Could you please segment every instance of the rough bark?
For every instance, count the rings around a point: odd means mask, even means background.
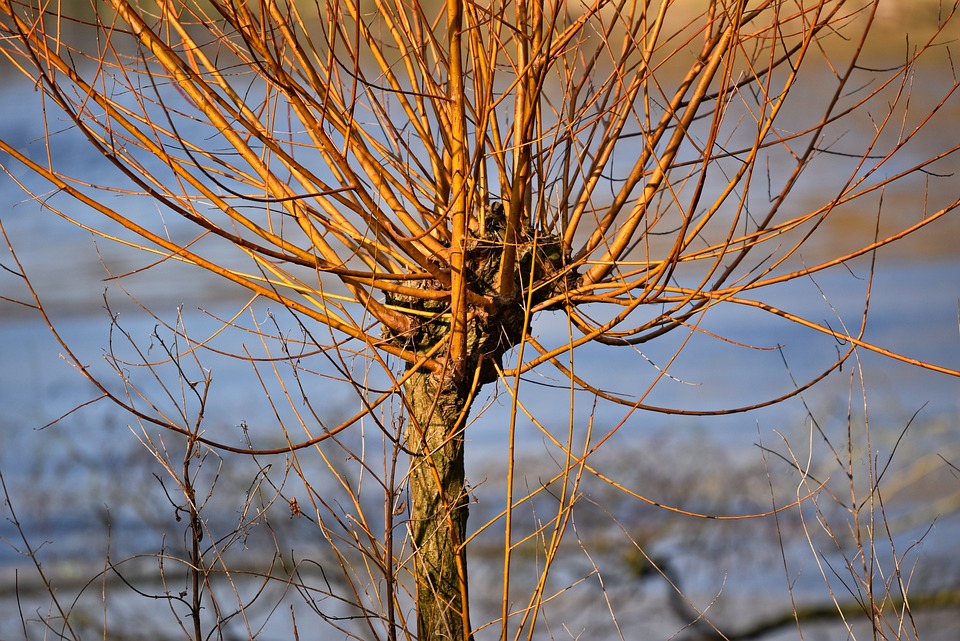
[[[463,420],[469,408],[469,394],[448,386],[438,377],[429,373],[417,373],[410,378],[405,389],[411,410],[407,427],[407,442],[414,454],[409,475],[409,491],[411,502],[410,528],[415,549],[415,566],[418,636],[421,641],[444,639],[460,641],[471,639],[468,611],[466,557],[464,547],[468,510],[468,497],[465,489]]]
[[[411,454],[409,490],[411,508],[410,529],[415,549],[414,566],[419,641],[470,641],[470,634],[466,552],[464,546],[468,513],[464,466],[464,428],[472,400],[480,386],[495,380],[503,354],[523,340],[529,319],[523,307],[528,301],[536,304],[571,286],[577,275],[564,270],[565,260],[558,237],[539,236],[526,227],[515,234],[516,262],[511,296],[499,296],[497,285],[504,243],[504,210],[498,203],[485,212],[483,230],[466,244],[463,277],[470,292],[493,299],[491,307],[468,309],[462,369],[452,367],[443,375],[420,370],[408,378],[404,391],[409,412],[405,441]],[[451,329],[449,300],[389,294],[385,303],[398,311],[410,310],[411,328],[400,336],[385,328],[385,339],[441,362],[450,356],[447,350]],[[428,290],[443,290],[441,283],[430,280],[411,281],[408,286]]]

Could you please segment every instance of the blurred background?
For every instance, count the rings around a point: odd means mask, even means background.
[[[141,428],[109,402],[73,367],[56,335],[120,395],[127,389],[106,354],[134,355],[133,344],[154,355],[174,338],[166,323],[198,337],[212,337],[230,317],[249,337],[211,339],[262,353],[251,331],[269,324],[277,334],[298,330],[292,318],[207,274],[178,265],[150,266],[154,259],[97,237],[45,210],[18,187],[18,180],[48,202],[73,208],[8,158],[0,157],[0,218],[9,243],[0,255],[0,465],[7,499],[0,513],[0,640],[42,636],[40,620],[57,619],[34,559],[91,631],[109,617],[111,638],[177,638],[162,632],[172,613],[155,598],[158,554],[185,544],[184,524],[166,495],[159,463],[143,445]],[[960,639],[960,564],[956,555],[960,532],[960,388],[957,380],[864,351],[801,397],[764,409],[722,417],[668,416],[582,402],[571,419],[567,391],[553,379],[531,377],[526,403],[541,425],[562,432],[570,422],[592,422],[601,434],[619,425],[602,460],[622,484],[659,502],[713,515],[764,512],[798,493],[800,478],[788,459],[811,457],[826,479],[843,477],[833,453],[845,451],[848,431],[871,437],[852,459],[882,469],[889,544],[876,552],[879,565],[897,558],[915,596],[916,627],[899,638]],[[730,638],[748,638],[751,627],[767,623],[760,639],[799,639],[796,627],[773,625],[770,620],[795,608],[827,609],[803,628],[807,638],[846,638],[830,599],[856,600],[837,567],[856,561],[829,547],[831,539],[854,535],[844,524],[852,511],[842,498],[823,502],[820,524],[788,511],[778,519],[714,522],[667,513],[597,483],[585,486],[578,536],[592,544],[596,559],[573,549],[557,585],[576,584],[550,613],[570,629],[556,637],[618,638],[608,606],[625,638],[708,638],[715,632],[689,623],[691,608],[708,609],[710,618]],[[960,223],[954,215],[877,254],[871,280],[871,257],[770,293],[763,299],[817,322],[858,328],[870,287],[866,340],[918,360],[960,368]],[[701,410],[749,404],[782,394],[831,362],[844,346],[815,332],[747,310],[719,307],[704,317],[703,330],[766,350],[751,350],[701,334],[692,337],[645,402],[655,405]],[[43,159],[45,128],[53,134],[59,159],[93,182],[116,180],[108,166],[40,93],[4,61],[0,67],[0,137]],[[209,428],[240,446],[247,430],[268,430],[276,419],[252,364],[212,352],[202,358],[215,383],[207,413]],[[501,390],[490,389],[482,422],[470,433],[469,474],[478,500],[470,516],[478,524],[502,508],[506,409]],[[641,351],[592,346],[576,353],[580,372],[600,388],[638,397],[687,336],[670,337]],[[905,50],[931,32],[940,16],[937,2],[886,3],[863,65],[886,69],[902,62]],[[267,465],[283,463],[226,456],[210,492],[219,502],[206,513],[232,531],[253,501]],[[960,195],[960,181],[952,177],[885,193],[884,220],[892,227],[906,227],[924,216],[924,202],[952,201]],[[251,525],[239,547],[250,563],[277,539],[306,556],[318,545],[315,529],[283,512],[272,520],[268,535]],[[954,24],[944,41],[944,55],[930,56],[911,87],[911,106],[919,115],[936,103],[955,76],[947,46],[960,30]],[[497,542],[480,540],[471,569],[474,596],[491,618],[499,614]],[[550,475],[555,453],[539,427],[527,421],[518,430],[524,473],[531,484]],[[332,385],[318,388],[331,424],[357,410],[353,390]],[[545,343],[563,341],[567,332],[564,318],[547,314],[533,328]],[[289,619],[271,615],[276,605],[264,607],[261,639],[286,639]],[[940,114],[929,135],[955,137],[960,116],[954,104]],[[875,212],[852,212],[843,219],[853,234],[873,229]],[[50,322],[17,301],[33,302],[17,261],[41,300]],[[872,135],[868,122],[853,121],[846,143]],[[128,378],[156,392],[131,357]],[[130,199],[130,209],[163,216],[152,203]],[[937,175],[954,176],[956,160],[935,165]],[[862,620],[854,617],[853,637],[872,636]],[[99,598],[108,584],[117,595],[107,609]],[[814,189],[821,179],[815,162],[805,184]],[[187,233],[171,214],[168,230],[172,236]],[[616,543],[621,529],[641,546]],[[123,571],[107,571],[107,560],[122,561]],[[681,587],[689,602],[679,599],[666,578]],[[90,212],[65,210],[82,221]]]

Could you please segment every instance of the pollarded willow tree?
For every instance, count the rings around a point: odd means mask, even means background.
[[[0,149],[71,199],[118,225],[122,235],[47,199],[54,213],[135,247],[213,273],[293,312],[307,326],[327,326],[334,346],[362,358],[391,383],[381,390],[350,374],[366,405],[359,415],[278,448],[235,446],[114,396],[142,419],[186,435],[193,445],[257,455],[293,453],[323,443],[401,399],[405,425],[395,438],[395,451],[409,457],[409,475],[385,486],[385,540],[366,548],[381,580],[394,587],[413,564],[418,639],[471,639],[467,586],[468,490],[465,484],[464,446],[471,409],[482,387],[497,383],[510,392],[516,418],[521,377],[536,369],[551,369],[574,388],[635,411],[680,412],[600,390],[573,367],[573,353],[590,342],[635,347],[676,331],[691,332],[714,305],[749,306],[842,339],[845,351],[808,380],[751,406],[774,404],[835,370],[855,349],[880,350],[856,331],[837,330],[765,303],[763,292],[867,255],[951,213],[959,202],[946,202],[929,212],[922,196],[914,203],[920,222],[845,243],[824,242],[831,218],[860,204],[878,211],[877,196],[897,181],[910,180],[958,149],[952,142],[909,164],[893,164],[957,88],[948,85],[942,103],[912,122],[905,114],[913,64],[933,46],[947,20],[893,69],[876,72],[859,64],[880,3],[838,0],[657,2],[631,0],[447,2],[331,0],[324,2],[106,1],[82,18],[55,5],[1,0],[4,66],[26,74],[85,137],[89,150],[114,164],[119,182],[92,184],[64,168],[58,157],[37,160],[3,140]],[[544,582],[515,614],[508,598],[512,536],[511,511],[524,499],[510,495],[499,520],[505,528],[503,628],[533,626]],[[401,592],[390,587],[377,608],[363,606],[390,639],[405,629]],[[569,340],[545,345],[530,332],[538,313],[560,311],[570,323]],[[180,241],[138,205],[145,199],[191,224],[197,235]],[[875,136],[850,143],[838,135],[847,120],[872,117]],[[560,479],[590,472],[591,443],[578,453],[570,449]],[[803,179],[817,161],[831,163],[832,181],[813,190]],[[561,534],[574,498],[564,497],[551,525]],[[398,525],[405,527],[412,555],[404,556],[390,537]],[[798,252],[813,245],[828,258],[799,265]],[[404,485],[410,501],[408,518],[395,506]],[[545,539],[545,577],[557,547]],[[818,83],[815,99],[804,83]]]

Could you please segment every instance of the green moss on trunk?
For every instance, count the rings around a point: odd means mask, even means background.
[[[469,408],[469,396],[455,388],[446,388],[438,377],[428,373],[416,373],[408,381],[406,387],[407,399],[411,409],[407,427],[407,442],[414,455],[410,468],[409,491],[411,502],[410,528],[416,553],[415,560],[418,636],[423,641],[440,639],[465,640],[470,638],[467,592],[466,557],[463,543],[465,539],[468,510],[468,497],[465,489],[463,420]]]
[[[467,641],[471,640],[468,610],[466,552],[463,545],[466,535],[468,497],[465,488],[463,428],[477,388],[496,379],[503,354],[523,340],[529,319],[523,307],[527,301],[539,304],[575,285],[576,273],[564,269],[568,257],[563,255],[559,238],[538,236],[528,226],[518,231],[515,281],[511,297],[498,296],[496,285],[505,239],[503,235],[504,211],[497,203],[486,213],[484,231],[467,244],[466,271],[467,287],[475,295],[489,297],[493,304],[468,310],[465,363],[458,375],[418,371],[409,377],[403,389],[409,411],[405,442],[411,454],[409,489],[411,508],[410,528],[415,548],[414,558],[419,641]],[[447,355],[445,344],[450,333],[449,300],[388,293],[385,302],[395,310],[409,313],[411,328],[400,336],[385,328],[385,340],[443,363]],[[443,284],[433,280],[412,280],[407,285],[432,292],[443,291]]]

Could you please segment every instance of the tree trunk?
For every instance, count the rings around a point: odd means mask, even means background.
[[[416,605],[419,641],[468,641],[472,640],[468,612],[466,551],[464,545],[468,512],[468,496],[465,489],[464,450],[463,428],[470,401],[470,394],[428,372],[413,374],[406,384],[406,394],[410,407],[406,436],[408,446],[413,453],[410,466],[409,491],[411,506],[410,526],[415,550]]]
[[[513,231],[509,244],[503,237],[506,226],[504,207],[498,202],[473,218],[484,220],[483,229],[466,243],[462,273],[472,293],[490,298],[494,304],[472,310],[461,327],[463,343],[456,351],[450,348],[455,338],[452,320],[454,295],[447,300],[413,294],[386,294],[386,302],[397,310],[410,310],[411,327],[400,335],[385,327],[383,338],[418,354],[448,361],[451,370],[442,375],[424,371],[411,374],[404,387],[409,412],[405,438],[411,457],[409,487],[411,506],[410,528],[415,552],[414,566],[419,641],[472,641],[468,612],[466,552],[464,548],[469,500],[465,488],[463,431],[475,390],[496,380],[503,355],[522,340],[529,326],[523,303],[536,304],[576,286],[577,274],[565,268],[569,259],[559,238],[539,234],[527,225]],[[512,296],[499,296],[501,253],[507,244],[515,249]],[[416,278],[405,285],[433,292],[445,289],[441,282]]]

